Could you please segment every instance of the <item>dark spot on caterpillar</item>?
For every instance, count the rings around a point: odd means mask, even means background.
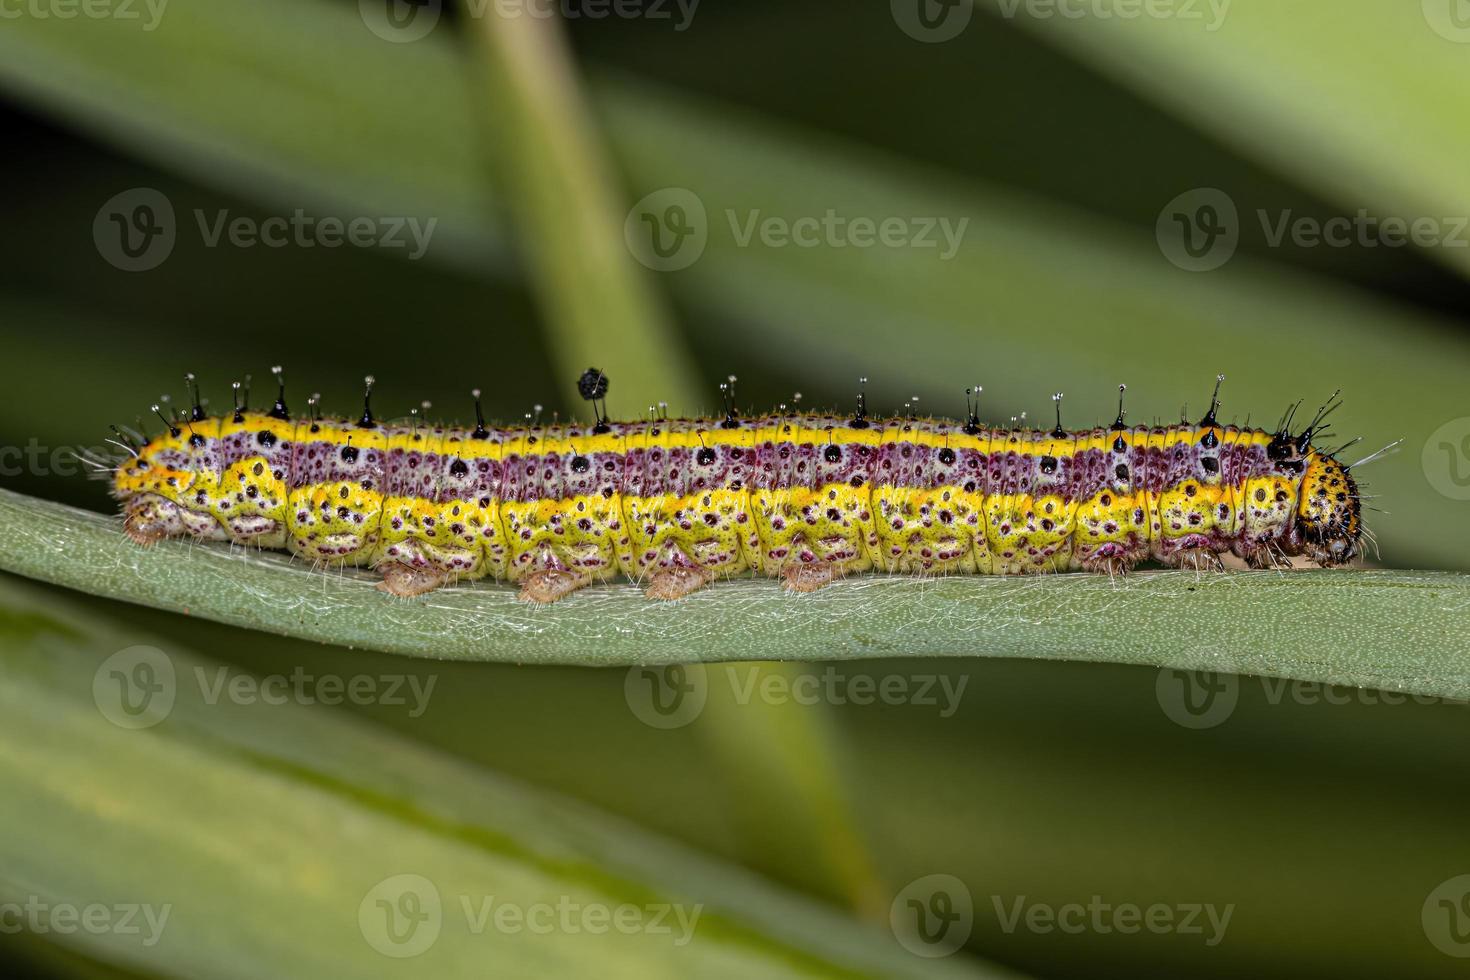
[[[842,453],[840,448],[833,444],[829,444],[824,451],[824,459],[830,463],[836,463],[841,461],[842,457]]]
[[[348,445],[341,448],[340,455],[341,460],[348,463],[353,463],[357,461],[359,454],[359,450],[355,447]]]
[[[256,437],[259,445],[266,447],[274,446],[278,438],[270,431],[261,431]]]
[[[206,442],[205,437],[196,433],[191,433],[189,440],[190,445],[196,447],[202,447]]]
[[[1254,494],[1254,497],[1257,502],[1265,502],[1267,495],[1264,488],[1257,488]]]
[[[590,461],[586,456],[577,455],[572,458],[571,463],[571,467],[574,472],[582,473],[587,471],[590,467]]]
[[[1213,474],[1218,473],[1220,469],[1218,458],[1213,457],[1202,457],[1201,464],[1205,472]]]
[[[456,477],[462,477],[468,475],[468,465],[461,459],[456,458],[451,464],[449,469],[451,474]]]
[[[1041,528],[1045,531],[1051,532],[1055,528],[1054,522],[1049,519],[1043,519],[1041,522]]]
[[[1109,507],[1112,503],[1112,497],[1108,494],[1103,494],[1099,499],[1100,506]]]
[[[1186,483],[1182,489],[1187,497],[1192,497],[1196,495],[1198,491],[1197,485],[1193,483]]]
[[[949,465],[954,463],[956,459],[956,455],[954,451],[947,447],[939,449],[938,456],[939,462],[945,465]]]
[[[251,485],[246,487],[245,493],[247,497],[253,498],[257,497],[259,492],[257,488],[253,485]]]
[[[346,519],[350,513],[348,508],[344,506],[340,506],[337,510],[337,515],[339,519]]]
[[[263,463],[257,461],[252,468],[252,474],[258,477],[262,475],[264,468]]]
[[[349,489],[345,485],[340,488],[339,493],[339,497],[343,499],[347,499],[349,495]]]
[[[1116,453],[1125,453],[1127,449],[1127,445],[1124,439],[1120,436],[1115,439],[1112,449]]]
[[[1118,480],[1129,480],[1129,467],[1125,464],[1120,464],[1115,467],[1115,475]]]
[[[1213,430],[1208,430],[1201,440],[1201,445],[1207,449],[1212,449],[1219,445],[1219,441]]]
[[[695,458],[698,465],[709,465],[715,462],[716,456],[715,450],[705,447],[697,451]]]
[[[1048,474],[1054,473],[1057,470],[1058,462],[1056,458],[1050,455],[1046,455],[1041,458],[1040,466],[1041,472]]]

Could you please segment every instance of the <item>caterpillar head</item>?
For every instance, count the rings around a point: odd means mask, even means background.
[[[1302,480],[1296,518],[1296,531],[1306,554],[1320,565],[1326,567],[1345,564],[1358,554],[1358,543],[1361,532],[1361,510],[1357,487],[1345,466],[1333,458],[1313,453],[1308,460]]]

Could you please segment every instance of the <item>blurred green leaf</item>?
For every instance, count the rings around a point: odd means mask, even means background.
[[[1375,215],[1413,219],[1464,220],[1470,196],[1470,132],[1449,122],[1470,116],[1470,25],[1461,0],[1335,0],[1331,4],[1248,0],[1164,4],[1165,16],[1147,16],[1148,7],[1116,0],[1075,5],[1064,17],[1058,4],[1031,4],[1021,0],[971,0],[979,9],[1011,19],[1168,108],[1180,118],[1215,133],[1340,204],[1350,218],[1362,208]],[[1461,226],[1456,243],[1429,247],[1431,256],[1463,273],[1470,273],[1470,252]],[[1368,44],[1370,57],[1353,56]]]
[[[151,906],[157,929],[138,916],[138,932],[45,929],[43,938],[76,947],[90,957],[167,975],[260,976],[479,976],[490,962],[504,975],[693,976],[999,976],[970,961],[922,961],[872,930],[607,817],[421,748],[381,729],[294,699],[221,695],[220,681],[235,686],[248,676],[168,644],[166,649],[11,581],[0,586],[0,763],[8,797],[0,813],[0,894],[9,902]],[[397,946],[375,897],[398,909],[407,894],[418,897],[426,943],[411,929]],[[613,928],[610,913],[625,904],[646,915],[668,905],[670,930]],[[475,921],[486,901],[527,911],[521,926]],[[573,909],[538,928],[535,906]],[[112,687],[138,677],[146,664],[148,689]],[[609,909],[601,929],[580,910]]]
[[[547,609],[518,602],[513,587],[486,583],[442,590],[416,602],[392,598],[374,588],[375,577],[354,570],[322,574],[277,553],[254,553],[172,540],[141,549],[121,534],[113,519],[0,490],[0,568],[99,595],[260,629],[343,645],[434,658],[609,666],[748,660],[858,659],[893,656],[1017,656],[1148,664],[1190,670],[1222,670],[1455,697],[1470,697],[1470,576],[1440,573],[1337,570],[1200,574],[1186,571],[1136,574],[1119,581],[1087,574],[1022,577],[965,576],[924,580],[907,577],[859,576],[807,596],[791,596],[770,580],[737,578],[675,603],[650,602],[634,584],[592,587]]]
[[[488,127],[495,136],[486,142],[518,219],[516,224],[550,335],[550,351],[563,371],[568,404],[578,404],[575,381],[590,364],[599,368],[621,388],[641,392],[666,387],[670,399],[683,405],[692,401],[693,362],[668,317],[664,302],[622,243],[622,208],[560,31],[560,23],[543,18],[489,16],[474,22],[472,36],[485,82]]]

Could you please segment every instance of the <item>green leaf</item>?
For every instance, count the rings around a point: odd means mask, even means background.
[[[1165,4],[1161,9],[1190,16],[1145,16],[1138,5],[1109,0],[1078,6],[1072,16],[1060,16],[1058,4],[1035,5],[1019,0],[972,0],[979,9],[1007,17],[1175,112],[1179,118],[1215,133],[1293,178],[1339,202],[1350,218],[1361,208],[1377,215],[1414,219],[1457,220],[1470,197],[1470,132],[1452,122],[1470,115],[1470,27],[1454,20],[1460,0],[1384,3],[1379,0],[1340,0],[1331,4],[1214,1]],[[1428,254],[1463,273],[1470,273],[1470,252],[1461,228],[1457,243],[1431,246]],[[1371,58],[1353,57],[1371,38]]]
[[[773,580],[743,579],[720,583],[677,603],[652,603],[633,584],[592,587],[547,609],[521,604],[510,587],[488,583],[442,590],[415,602],[395,599],[378,591],[367,573],[314,571],[285,557],[167,540],[144,550],[124,537],[112,519],[0,490],[0,568],[96,594],[238,625],[343,645],[432,658],[603,666],[745,660],[813,660],[932,656],[991,656],[1089,660],[1259,674],[1452,697],[1470,697],[1470,576],[1447,573],[1331,570],[1290,572],[1142,573],[1119,580],[1084,574],[1025,577],[856,577],[807,596],[789,596]]]
[[[0,777],[8,788],[0,817],[0,900],[51,906],[150,906],[157,929],[139,915],[139,932],[41,929],[36,933],[99,960],[164,975],[275,976],[477,975],[488,963],[507,976],[1001,976],[964,957],[940,963],[918,959],[884,935],[573,802],[535,791],[302,699],[231,695],[250,675],[147,636],[129,635],[117,625],[11,581],[0,583]],[[381,954],[415,947],[393,943],[375,896],[400,909],[405,889],[440,902],[437,937],[410,959]],[[644,924],[663,906],[672,931],[615,928],[595,918],[625,905],[637,907]],[[497,905],[525,912],[526,920],[495,919]],[[476,926],[487,899],[492,917]]]
[[[516,211],[518,238],[523,244],[539,301],[545,309],[550,352],[567,380],[567,404],[579,404],[574,382],[590,364],[599,368],[622,389],[642,392],[665,386],[670,400],[685,405],[693,400],[694,363],[668,316],[666,306],[623,244],[621,195],[611,184],[608,165],[557,21],[542,18],[490,16],[476,19],[472,26],[490,112],[490,153]]]

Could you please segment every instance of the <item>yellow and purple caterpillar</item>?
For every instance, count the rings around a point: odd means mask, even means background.
[[[588,584],[622,575],[643,583],[650,598],[677,599],[719,578],[749,572],[781,578],[792,591],[811,591],[849,573],[872,571],[911,575],[1126,571],[1143,560],[1198,567],[1229,551],[1254,567],[1272,567],[1302,555],[1325,567],[1347,563],[1357,554],[1362,533],[1359,494],[1347,466],[1311,446],[1331,405],[1293,436],[1290,413],[1275,432],[1218,423],[1218,396],[1199,425],[1125,426],[1122,406],[1113,426],[1074,431],[1050,430],[982,427],[971,404],[968,420],[869,417],[862,397],[852,415],[787,413],[741,418],[728,397],[725,418],[611,422],[599,408],[608,380],[592,369],[580,384],[596,411],[595,423],[486,427],[477,394],[474,428],[384,424],[370,411],[371,379],[360,419],[291,418],[282,386],[272,409],[208,416],[193,386],[193,410],[164,420],[164,432],[139,447],[130,441],[112,479],[130,537],[143,544],[178,535],[286,550],[318,563],[364,565],[381,571],[383,590],[405,596],[485,575],[520,583],[522,599],[550,603]]]

